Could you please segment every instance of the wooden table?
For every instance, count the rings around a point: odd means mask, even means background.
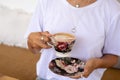
[[[20,80],[12,77],[11,77],[4,75],[0,74],[0,80]]]

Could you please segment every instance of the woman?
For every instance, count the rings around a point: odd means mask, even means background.
[[[108,68],[113,66],[117,63],[118,57],[119,56],[120,56],[120,27],[120,7],[119,3],[115,0],[38,0],[38,5],[34,14],[33,15],[30,25],[27,32],[26,37],[28,37],[28,48],[34,53],[38,53],[42,49],[41,53],[41,57],[37,64],[37,75],[39,79],[40,80],[75,80],[73,79],[82,80],[101,80],[103,74],[107,67]],[[71,56],[86,61],[86,65],[85,65],[83,74],[82,76],[85,78],[81,78],[81,75],[77,76],[67,77],[62,76],[55,74],[49,70],[48,66],[50,61],[56,57],[54,53],[54,49],[46,43],[50,41],[49,37],[53,34],[57,33],[59,32],[64,32],[71,33],[73,32],[76,37],[76,41],[74,47],[74,48],[71,53]]]

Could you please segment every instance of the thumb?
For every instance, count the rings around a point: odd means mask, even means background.
[[[86,66],[84,68],[83,76],[87,78],[89,74],[89,68],[90,67]]]

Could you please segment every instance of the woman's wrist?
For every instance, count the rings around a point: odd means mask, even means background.
[[[104,55],[104,56],[100,58],[96,58],[94,62],[95,62],[95,67],[94,65],[95,69],[100,68],[108,68],[112,67],[117,63],[118,57],[114,55],[108,54],[110,55]],[[111,61],[111,59],[112,59],[112,60]]]
[[[95,64],[94,69],[101,68],[103,61],[101,58],[96,58],[94,62],[95,62],[94,66]]]

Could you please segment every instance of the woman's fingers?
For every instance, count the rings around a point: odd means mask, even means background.
[[[88,66],[85,66],[84,68],[84,72],[83,76],[87,78],[93,70],[92,67]]]
[[[30,50],[31,51],[34,53],[38,53],[40,50],[45,48],[46,49],[51,48],[51,46],[47,44],[49,43],[47,42],[51,42],[50,41],[49,35],[50,36],[52,35],[50,33],[46,31],[47,32],[32,32],[28,37],[28,47]]]
[[[46,43],[48,42],[41,41],[37,40],[39,41],[36,41],[35,45],[36,43],[36,45],[46,49],[51,48],[51,46]]]
[[[34,32],[32,33],[31,33],[28,39],[29,40],[31,40],[31,43],[32,47],[37,48],[39,47],[44,48],[52,48],[47,44],[50,40],[48,36],[49,35],[51,35],[47,32]]]
[[[92,58],[90,59],[86,62],[86,63],[84,67],[84,72],[83,73],[78,75],[72,76],[70,77],[76,79],[84,77],[87,78],[96,68],[97,63],[98,59],[96,58]]]
[[[39,39],[41,41],[46,42],[50,42],[50,38],[44,35],[41,35]]]
[[[81,78],[81,74],[73,76],[70,76],[70,78],[77,79]]]
[[[37,48],[32,47],[31,42],[29,39],[28,42],[27,42],[29,50],[33,53],[39,53],[42,48],[41,47],[37,47]]]
[[[48,37],[53,36],[47,31],[43,32],[42,31],[42,35],[44,35]]]
[[[84,67],[84,72],[83,76],[87,78],[96,68],[97,62],[99,59],[95,58],[90,58],[92,59],[89,59],[86,63]]]
[[[43,41],[48,42],[52,41],[50,39],[50,38],[52,35],[47,31],[39,33],[41,34],[40,40],[42,37]]]
[[[31,41],[31,44],[33,48],[40,48],[38,47],[42,48],[46,48],[44,49],[51,48],[47,43],[38,39],[37,40]]]

